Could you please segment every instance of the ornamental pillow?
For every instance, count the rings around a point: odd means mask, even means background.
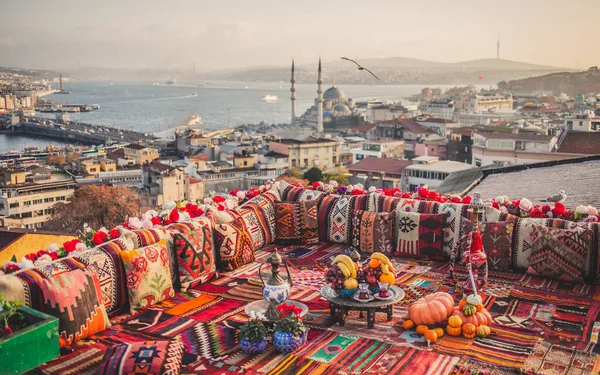
[[[318,217],[319,223],[319,237],[322,242],[329,242],[350,244],[351,236],[351,221],[353,212],[357,209],[362,210],[366,210],[369,198],[367,194],[359,196],[338,196],[326,195],[320,198],[319,203]]]
[[[503,221],[499,222],[484,222],[480,223],[483,247],[487,257],[489,269],[494,270],[508,272],[512,271],[512,248],[515,225],[515,221]],[[473,223],[469,220],[465,219],[464,224],[465,229],[464,234],[470,233],[473,229]],[[462,251],[466,251],[466,240],[462,245]],[[458,254],[458,259],[462,259],[461,254]]]
[[[186,291],[189,288],[209,280],[215,275],[216,269],[216,264],[214,256],[214,248],[211,225],[204,225],[194,230],[184,233],[178,233],[174,235],[174,248],[178,264],[179,276],[182,291]]]
[[[128,251],[121,252],[121,258],[125,267],[130,306],[130,310],[132,314],[142,308],[147,307],[174,296],[174,291],[171,279],[168,253],[165,240],[164,239],[157,243],[149,246]]]
[[[276,237],[278,243],[287,244],[314,244],[319,242],[319,236],[317,214],[317,209],[318,205],[317,201],[302,201],[298,202],[279,202],[275,203],[276,226]]]
[[[354,210],[351,223],[352,227],[351,238],[351,244],[354,249],[362,253],[373,253],[375,251],[390,255],[394,252],[393,237],[395,212],[387,213],[379,213],[360,210]]]
[[[590,240],[590,231],[579,227],[571,230],[565,229],[550,228],[534,224],[532,234],[532,250],[529,262],[528,274],[571,282],[584,283],[585,264]]]
[[[218,268],[225,271],[232,271],[246,264],[254,262],[254,247],[251,236],[247,229],[248,225],[245,219],[241,217],[229,223],[223,224],[217,224],[214,229],[215,243],[215,251],[218,255]]]
[[[394,235],[396,239],[396,247],[393,255],[400,257],[413,258],[423,260],[443,260],[443,253],[442,249],[443,241],[443,231],[445,223],[445,215],[441,214],[421,214],[410,212],[400,212],[396,211]]]
[[[84,269],[80,269],[69,272],[65,272],[49,278],[40,280],[39,285],[43,295],[44,303],[42,307],[43,313],[59,318],[59,342],[61,348],[72,344],[77,341],[109,328],[111,325],[101,298],[100,282],[92,270]]]
[[[185,347],[182,342],[174,340],[168,341],[152,341],[117,344],[107,349],[102,362],[96,373],[98,375],[124,375],[139,374],[162,375],[176,375],[180,374]]]
[[[165,238],[165,230],[161,228],[142,229],[133,231],[123,228],[119,230],[121,230],[124,237],[133,241],[133,248],[139,248],[151,245],[156,243]]]

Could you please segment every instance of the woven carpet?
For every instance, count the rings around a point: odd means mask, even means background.
[[[430,348],[414,330],[403,330],[402,324],[410,303],[432,292],[445,291],[458,298],[461,291],[449,277],[447,264],[393,259],[394,266],[398,272],[397,285],[405,290],[406,297],[394,307],[391,321],[387,321],[385,314],[377,314],[374,329],[366,329],[366,318],[350,311],[345,326],[332,325],[327,302],[319,296],[319,289],[324,285],[323,272],[334,256],[345,249],[346,245],[317,245],[280,248],[280,252],[287,262],[294,281],[291,298],[305,303],[310,309],[304,320],[310,330],[307,344],[292,354],[281,355],[270,343],[264,353],[251,355],[240,352],[237,329],[249,319],[243,308],[249,303],[262,298],[259,265],[265,261],[274,247],[256,251],[257,262],[225,274],[134,315],[122,314],[111,318],[113,327],[63,350],[61,358],[37,368],[37,373],[53,374],[90,374],[94,372],[107,348],[117,343],[154,340],[158,338],[180,340],[187,348],[182,374],[309,374],[313,375],[356,374],[426,374],[430,375],[537,374],[598,374],[600,370],[600,290],[595,286],[554,281],[515,273],[490,272],[488,283],[483,293],[484,304],[493,317],[492,334],[486,338],[469,339],[445,336]],[[457,267],[456,271],[460,278],[466,275],[464,268]],[[263,278],[269,274],[269,267],[262,267]]]

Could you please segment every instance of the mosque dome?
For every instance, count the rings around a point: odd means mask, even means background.
[[[350,110],[350,108],[345,104],[339,103],[341,104],[336,104],[333,109],[337,112],[349,112]]]
[[[325,100],[333,100],[346,99],[345,95],[342,90],[335,86],[332,86],[324,92],[323,96]]]

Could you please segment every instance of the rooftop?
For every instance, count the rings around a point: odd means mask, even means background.
[[[581,132],[569,132],[564,139],[561,144],[558,151],[562,153],[591,154],[589,155],[600,154],[600,132],[591,133]]]
[[[462,193],[484,176],[481,168],[470,168],[472,169],[467,169],[450,173],[448,177],[445,178],[439,186],[435,188],[436,191],[443,194],[455,194],[462,195]]]
[[[483,132],[479,131],[476,133],[487,139],[501,139],[524,140],[542,142],[549,142],[553,137],[545,134],[520,133],[514,134],[516,133],[505,133],[487,132]]]
[[[287,155],[273,151],[270,151],[264,154],[265,157],[276,158],[288,158],[288,155]]]
[[[142,150],[148,148],[148,146],[138,145],[140,144],[130,144],[126,146],[123,147],[126,148],[137,150]]]
[[[378,125],[376,124],[366,124],[364,125],[363,125],[351,128],[348,130],[355,131],[369,131],[373,129]]]
[[[318,138],[310,136],[303,139],[283,139],[273,141],[276,142],[291,145],[300,144],[304,144],[325,143],[336,142],[336,141],[332,139]]]
[[[427,171],[431,171],[451,173],[453,172],[475,168],[471,165],[454,161],[438,161],[427,164],[413,164],[406,167],[406,169],[410,169]]]
[[[407,119],[392,119],[394,120],[382,121],[374,124],[378,126],[401,126],[407,131],[417,134],[436,134],[433,130],[427,128],[417,123]]]
[[[600,196],[594,187],[600,179],[600,155],[586,157],[524,165],[497,168],[484,171],[486,177],[472,190],[482,193],[484,197],[495,197],[501,195],[506,195],[511,199],[519,199],[526,197],[535,203],[539,203],[563,190],[567,193],[567,199],[563,203],[568,207],[575,207],[580,204],[596,206],[600,206]]]
[[[352,172],[383,172],[389,174],[395,174],[400,175],[404,169],[412,163],[410,160],[402,160],[382,158],[375,158],[369,157],[349,166],[348,170]]]

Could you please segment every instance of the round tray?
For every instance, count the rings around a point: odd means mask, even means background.
[[[340,297],[337,294],[330,285],[327,285],[322,288],[320,292],[322,297],[328,301],[337,305],[347,306],[349,307],[356,306],[365,307],[363,306],[382,307],[396,303],[402,300],[405,296],[405,292],[400,288],[396,286],[390,286],[388,291],[392,291],[396,293],[394,297],[390,299],[384,300],[380,300],[376,299],[372,301],[368,302],[359,302],[351,299]]]
[[[268,309],[269,305],[265,300],[257,300],[246,305],[244,310],[247,315],[250,316],[252,312],[259,312],[266,313],[267,309]],[[300,314],[300,318],[307,314],[309,308],[304,304],[300,302],[291,300],[286,300],[284,303],[288,305],[293,305],[303,310]],[[262,319],[266,321],[268,319]]]

